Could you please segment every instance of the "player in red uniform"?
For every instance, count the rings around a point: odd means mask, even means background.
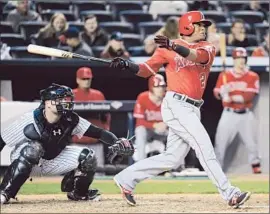
[[[161,110],[161,104],[166,92],[166,83],[163,76],[159,74],[157,74],[148,79],[148,84],[149,90],[139,94],[134,108],[134,117],[136,120],[136,125],[135,132],[136,138],[134,148],[135,146],[135,151],[133,157],[134,161],[138,161],[146,158],[149,153],[156,151],[160,153],[164,151],[165,147],[165,144],[168,132],[167,125],[162,121]]]
[[[241,192],[239,188],[232,186],[222,170],[220,165],[216,158],[210,138],[207,132],[200,121],[200,108],[203,103],[202,96],[205,89],[208,77],[215,55],[215,49],[213,45],[205,41],[206,35],[207,27],[211,25],[210,21],[205,19],[203,14],[198,11],[190,11],[183,15],[179,20],[179,30],[182,38],[171,41],[166,36],[156,36],[155,41],[159,46],[151,58],[144,63],[138,65],[127,60],[116,58],[111,62],[111,67],[132,72],[137,75],[143,77],[147,77],[154,74],[164,65],[167,78],[167,91],[161,107],[162,116],[163,120],[169,128],[166,151],[159,155],[153,156],[137,162],[119,173],[114,178],[115,182],[120,188],[128,204],[134,206],[136,203],[132,194],[136,184],[143,180],[157,175],[165,171],[171,170],[182,162],[191,147],[195,150],[197,156],[202,166],[211,180],[216,186],[222,197],[232,207],[237,208],[250,198],[250,192]]]
[[[234,67],[231,69],[220,73],[214,90],[214,94],[217,99],[222,100],[222,102],[224,109],[217,128],[215,144],[215,149],[217,157],[223,167],[226,149],[238,133],[249,151],[249,161],[252,167],[254,173],[261,173],[257,142],[256,135],[254,128],[255,120],[254,114],[251,110],[255,96],[259,93],[259,76],[254,72],[248,70],[246,66],[247,60],[247,53],[246,49],[240,47],[233,50]]]
[[[87,67],[82,67],[77,70],[76,77],[76,81],[79,87],[73,90],[74,96],[74,100],[78,102],[83,102],[88,101],[92,102],[99,101],[105,101],[105,96],[101,91],[91,88],[92,78],[93,80],[93,74],[91,69]],[[97,156],[97,162],[98,166],[103,167],[105,162],[103,143],[102,143],[97,139],[83,136],[80,140],[76,135],[73,139],[73,142],[78,143],[83,145],[81,146],[87,146],[95,151]],[[110,130],[110,125],[111,117],[109,113],[96,113],[98,112],[91,113],[88,112],[84,115],[82,112],[81,115],[93,124],[106,130]]]

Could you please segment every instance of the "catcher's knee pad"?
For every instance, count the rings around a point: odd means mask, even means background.
[[[20,152],[20,158],[22,158],[26,160],[30,164],[38,164],[40,159],[44,153],[44,150],[40,143],[34,141],[32,142],[31,142],[23,148]]]
[[[91,172],[95,172],[97,167],[97,159],[94,150],[86,148],[84,149],[83,149],[79,157],[79,166],[78,168],[81,172],[86,173]]]

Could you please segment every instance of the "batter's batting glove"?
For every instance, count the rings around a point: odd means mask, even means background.
[[[113,59],[110,64],[110,67],[115,68],[122,70],[127,70],[125,69],[129,68],[129,64],[128,60],[123,59],[119,57],[117,57]]]
[[[169,41],[168,37],[160,35],[157,35],[154,39],[155,43],[159,45],[160,48],[166,48],[170,50],[175,50],[176,46],[176,44],[170,40]]]
[[[110,163],[113,164],[117,164],[121,162],[125,156],[132,156],[134,153],[134,148],[132,142],[125,138],[119,138],[112,146],[108,147],[108,152],[107,157]]]

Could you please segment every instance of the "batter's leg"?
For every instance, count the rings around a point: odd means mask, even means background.
[[[162,115],[163,118],[171,129],[194,149],[197,157],[208,176],[211,180],[216,186],[221,195],[224,200],[229,201],[237,194],[235,193],[240,193],[240,189],[232,186],[228,179],[224,173],[216,157],[212,143],[208,134],[205,129],[200,120],[200,110],[194,106],[177,100],[173,98],[170,94],[166,94],[165,101],[163,106],[164,108]],[[246,194],[243,196],[246,197]]]
[[[152,177],[156,176],[161,173],[172,169],[178,166],[183,160],[188,152],[190,148],[188,144],[183,141],[179,136],[170,130],[169,132],[166,151],[164,153],[141,160],[128,167],[116,175],[114,178],[117,182],[119,184],[126,190],[133,191],[135,187],[139,182]]]
[[[239,116],[232,112],[229,112],[225,110],[222,113],[221,117],[218,124],[216,133],[215,138],[215,151],[217,158],[220,163],[222,168],[224,167],[224,158],[228,147],[233,141],[239,129],[240,121],[240,120]]]
[[[249,153],[249,163],[252,165],[256,165],[260,164],[260,161],[257,141],[256,128],[256,121],[253,112],[251,112],[251,111],[247,113],[242,115],[242,121],[239,132],[240,132],[240,137],[242,138],[243,142],[247,148]]]
[[[136,162],[140,160],[142,160],[146,158],[145,148],[147,143],[148,135],[149,134],[147,128],[143,126],[138,126],[140,127],[136,127],[135,132],[136,139],[135,142],[135,146],[134,144],[135,151],[133,157],[134,161]]]

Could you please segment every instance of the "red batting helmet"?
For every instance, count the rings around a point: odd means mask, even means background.
[[[154,75],[156,76],[151,76],[148,81],[148,84],[149,90],[152,90],[153,87],[164,86],[166,86],[166,83],[163,76],[159,74]]]
[[[234,49],[232,53],[232,57],[235,58],[247,58],[247,52],[245,48],[241,47],[238,47]]]
[[[211,25],[213,23],[209,20],[206,20],[203,13],[199,11],[191,11],[184,14],[184,15],[180,17],[179,22],[179,31],[181,35],[189,36],[190,35],[194,32],[194,23],[198,23],[202,22],[206,24],[204,25],[207,27]]]

